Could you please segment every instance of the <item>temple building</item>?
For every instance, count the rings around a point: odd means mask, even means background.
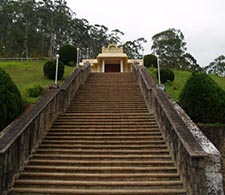
[[[81,63],[80,62],[80,66],[83,66],[84,63],[88,61],[91,65],[91,71],[94,72],[131,72],[132,70],[132,64],[135,62],[139,63],[141,62],[142,64],[142,60],[132,59],[128,59],[128,58],[127,54],[123,52],[123,48],[121,47],[116,47],[118,46],[114,44],[110,44],[107,48],[103,47],[102,48],[102,53],[100,53],[97,57],[97,59],[83,59]]]

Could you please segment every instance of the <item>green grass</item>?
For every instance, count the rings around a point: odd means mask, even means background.
[[[173,70],[175,74],[175,78],[173,82],[172,83],[168,82],[165,85],[165,90],[174,100],[178,100],[181,92],[186,82],[191,75],[192,73],[189,71],[177,70]],[[225,77],[221,77],[214,75],[210,75],[210,76],[221,88],[225,90]],[[154,68],[151,67],[147,69],[151,76],[152,75],[155,80],[156,81],[157,81],[156,74],[157,70]]]
[[[0,62],[0,67],[4,69],[11,77],[12,79],[15,83],[20,91],[23,98],[25,102],[31,103],[35,103],[39,98],[32,98],[28,96],[27,91],[28,89],[38,85],[42,87],[43,88],[47,88],[52,85],[54,84],[54,80],[50,80],[45,77],[43,71],[43,66],[46,61],[22,61],[24,62],[18,61],[12,61],[8,62]],[[64,77],[63,79],[58,81],[58,85],[62,84],[63,80],[69,76],[72,72],[74,68],[75,67],[71,67],[65,66],[65,70]]]

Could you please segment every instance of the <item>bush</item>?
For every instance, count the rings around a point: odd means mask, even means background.
[[[173,82],[175,77],[175,75],[173,71],[174,70],[172,70],[168,68],[160,68],[160,75],[161,83],[166,83],[168,81]],[[158,78],[158,71],[156,72],[157,76],[157,80]]]
[[[2,69],[0,67],[0,130],[2,129],[11,122],[19,115],[20,115],[23,110],[23,101],[20,93],[17,87],[11,79],[9,75]]]
[[[157,68],[157,57],[155,55],[149,54],[150,55],[145,55],[144,58],[144,66],[147,67],[153,66],[153,67]]]
[[[55,78],[56,65],[56,61],[47,61],[44,65],[43,69],[44,73],[45,76],[49,79],[54,80]],[[59,62],[58,67],[58,76],[57,78],[58,80],[62,78],[64,73],[64,67],[63,63]]]
[[[34,97],[35,98],[41,95],[43,91],[43,89],[40,85],[36,85],[32,87],[28,89],[27,88],[27,92],[30,97]]]
[[[77,51],[75,47],[71,45],[66,45],[60,48],[58,53],[59,53],[60,56],[59,59],[63,64],[68,65],[76,64]]]
[[[219,87],[217,83],[204,73],[193,73],[192,75],[187,81],[182,91],[179,99],[180,103],[183,108],[192,119],[194,122],[203,123],[224,123],[225,121],[225,91]]]

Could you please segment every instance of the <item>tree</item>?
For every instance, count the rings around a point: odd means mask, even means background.
[[[142,50],[143,52],[143,47],[142,45],[148,41],[146,40],[142,37],[140,38],[139,38],[133,41],[128,41],[126,42],[122,45],[125,53],[127,54],[128,58],[133,59],[140,59],[144,56],[141,55],[143,55]]]
[[[185,60],[184,59],[184,55],[186,51],[186,42],[184,41],[184,37],[183,33],[179,30],[174,29],[172,28],[157,34],[152,37],[153,44],[152,47],[153,53],[157,54],[159,56],[160,60],[160,65],[169,67],[182,68],[183,65]]]
[[[204,70],[205,70],[207,74],[215,74],[219,76],[225,77],[225,56],[223,55],[219,56],[218,58],[214,59],[214,61],[209,64],[209,65],[204,68]]]
[[[184,70],[190,70],[194,72],[198,72],[203,70],[202,69],[197,62],[197,60],[189,53],[185,53],[183,56],[183,60],[184,60],[180,68]]]

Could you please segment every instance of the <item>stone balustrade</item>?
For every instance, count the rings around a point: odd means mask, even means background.
[[[4,194],[11,186],[18,173],[23,170],[24,165],[27,163],[29,158],[38,146],[42,139],[45,135],[47,131],[51,126],[58,115],[64,112],[68,106],[72,98],[82,83],[84,83],[88,77],[91,69],[89,64],[87,64],[81,68],[83,69],[76,69],[66,81],[63,84],[60,88],[55,88],[51,89],[47,94],[43,96],[39,102],[30,108],[29,108],[18,118],[14,121],[8,126],[0,133],[0,194]]]
[[[137,65],[133,65],[133,73],[137,80],[141,89],[150,112],[155,115],[171,153],[172,156],[178,168],[186,189],[188,195],[223,195],[222,177],[221,170],[221,156],[219,152],[215,147],[191,120],[179,105],[168,97],[165,92],[157,88],[155,82],[144,67],[138,67]]]

